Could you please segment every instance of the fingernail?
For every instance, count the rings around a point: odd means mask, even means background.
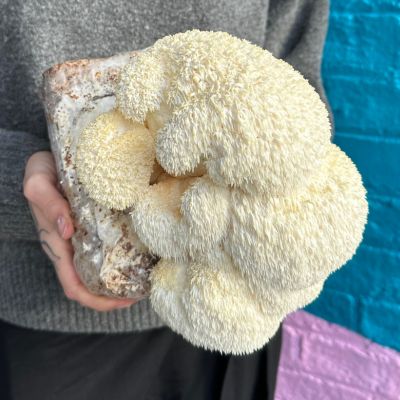
[[[63,216],[59,216],[57,220],[58,230],[61,237],[64,237],[64,235],[66,228],[65,220]]]

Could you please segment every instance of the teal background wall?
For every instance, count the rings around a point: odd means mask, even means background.
[[[326,91],[334,116],[336,129],[334,142],[348,154],[359,169],[368,192],[369,218],[362,243],[353,258],[341,269],[329,277],[319,298],[303,309],[329,321],[340,324],[381,344],[400,350],[400,0],[331,0],[329,28],[323,56],[322,75]]]

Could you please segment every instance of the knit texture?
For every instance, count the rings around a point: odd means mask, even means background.
[[[224,31],[268,49],[276,58],[282,58],[303,74],[316,89],[328,108],[333,134],[334,130],[332,114],[326,98],[320,75],[321,58],[327,29],[329,6],[328,0],[251,0],[244,2],[240,0],[211,1],[207,0],[171,1],[160,0],[149,3],[145,0],[132,2],[120,0],[91,2],[29,0],[22,2],[0,1],[1,10],[0,23],[1,50],[0,59],[0,135],[2,143],[0,155],[0,318],[15,324],[35,329],[54,330],[66,332],[123,332],[148,329],[165,325],[151,307],[148,298],[129,308],[100,314],[65,298],[52,264],[40,245],[34,224],[22,191],[22,183],[25,164],[30,155],[37,151],[50,149],[44,114],[40,97],[41,73],[54,64],[73,59],[100,57],[147,47],[163,36],[192,29]]]

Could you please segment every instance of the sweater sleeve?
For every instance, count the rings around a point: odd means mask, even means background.
[[[329,8],[330,4],[329,0],[270,0],[265,41],[264,47],[272,53],[276,57],[282,59],[290,64],[303,75],[316,90],[328,109],[330,122],[332,127],[331,140],[333,140],[335,131],[333,114],[323,86],[321,75],[321,66],[322,58],[329,20]]]
[[[33,241],[38,240],[36,228],[29,209],[28,203],[23,194],[23,182],[25,166],[28,159],[32,154],[38,151],[46,150],[50,151],[50,144],[48,139],[44,139],[23,131],[16,131],[0,128],[0,140],[1,140],[0,153],[0,240],[28,240]]]

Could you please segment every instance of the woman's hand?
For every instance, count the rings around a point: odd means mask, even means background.
[[[33,154],[28,160],[26,165],[23,186],[24,197],[26,197],[38,230],[38,233],[43,249],[54,264],[58,278],[68,299],[77,301],[82,305],[98,311],[109,311],[116,308],[128,307],[136,302],[132,300],[124,300],[92,294],[79,279],[73,263],[73,249],[70,239],[74,232],[74,227],[70,212],[69,203],[62,194],[61,186],[58,181],[54,159],[52,153],[48,151],[41,151]]]

